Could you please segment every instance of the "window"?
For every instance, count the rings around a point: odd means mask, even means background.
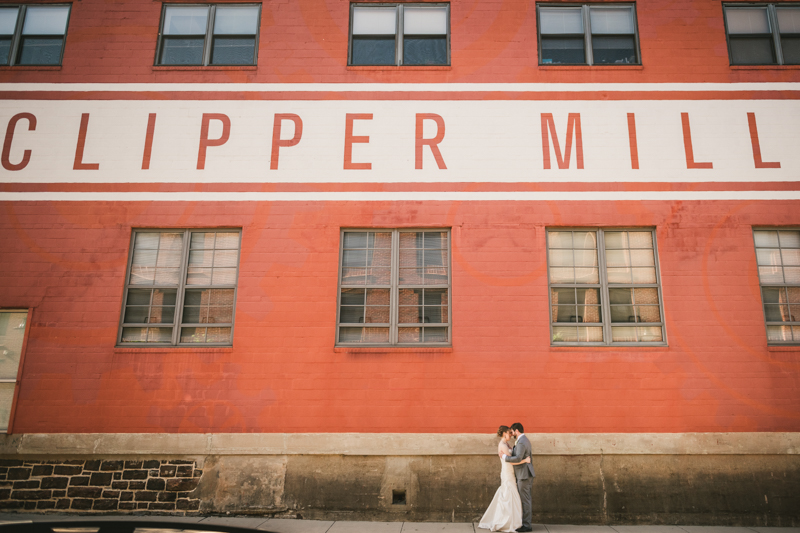
[[[601,5],[538,5],[539,43],[540,65],[559,64],[616,65],[640,64],[635,8],[630,4],[605,4]]]
[[[197,6],[187,5],[165,5],[162,14],[162,24],[156,61],[156,65],[255,65],[257,61],[257,48],[260,13],[260,5],[227,4]]]
[[[450,274],[449,231],[440,229],[427,230],[375,230],[369,231],[347,230],[342,232],[340,259],[340,287],[338,313],[337,343],[341,345],[391,345],[448,344],[450,340]]]
[[[232,344],[232,338],[239,258],[240,230],[136,230],[133,235],[120,330],[118,342],[122,345]]]
[[[665,339],[654,230],[646,229],[578,229],[574,230],[558,229],[547,232],[552,344],[589,344],[664,343]]]
[[[449,65],[449,4],[351,4],[350,65]]]
[[[23,5],[21,6],[0,7],[0,65],[28,65],[41,66],[61,64],[65,39],[70,11],[70,5]]]
[[[25,334],[28,315],[28,310],[1,310],[0,315],[0,431],[8,431],[11,420],[11,414],[22,355],[25,342]]]
[[[780,64],[795,65],[800,64],[800,5],[784,4],[732,4],[724,6],[725,21],[728,38],[730,61],[731,65],[759,65]]]
[[[767,334],[768,344],[800,344],[800,231],[796,230],[759,229],[754,231],[754,238]]]

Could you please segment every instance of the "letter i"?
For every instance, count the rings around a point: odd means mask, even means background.
[[[150,166],[150,162],[151,156],[153,139],[156,119],[156,113],[150,113],[149,115],[146,134],[142,163],[142,170],[148,170]]]

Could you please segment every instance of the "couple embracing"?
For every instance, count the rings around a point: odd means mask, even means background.
[[[481,520],[479,526],[481,528],[508,533],[513,532],[532,532],[532,510],[531,489],[535,474],[531,462],[531,443],[525,435],[522,424],[514,423],[510,428],[501,424],[496,435],[502,437],[497,449],[501,460],[501,485],[497,490],[491,503]],[[516,438],[516,443],[511,447],[511,438]]]

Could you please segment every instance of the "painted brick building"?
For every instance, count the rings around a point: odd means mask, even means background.
[[[711,0],[570,3],[505,0],[382,3],[317,0],[206,3],[85,0],[0,4],[0,124],[6,124],[0,173],[0,391],[8,433],[1,441],[0,510],[45,511],[235,512],[310,517],[473,520],[481,515],[499,482],[494,433],[498,425],[523,422],[535,448],[534,521],[797,525],[800,517],[800,310],[799,6],[790,2],[730,3]]]

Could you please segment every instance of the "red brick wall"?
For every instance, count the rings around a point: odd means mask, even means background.
[[[14,427],[16,432],[491,432],[498,424],[522,421],[531,432],[799,431],[800,427],[799,349],[767,348],[751,226],[798,224],[793,202],[432,202],[264,203],[5,202],[1,204],[0,306],[35,307]],[[370,351],[334,350],[339,227],[413,227],[452,227],[453,272],[452,291],[453,351],[398,350]],[[556,348],[549,344],[545,227],[562,225],[656,226],[669,347],[660,348]],[[243,227],[241,262],[233,349],[115,349],[131,227],[214,227]]]
[[[263,3],[257,68],[197,68],[153,67],[162,3],[149,0],[129,0],[118,2],[84,0],[73,2],[62,69],[56,70],[0,67],[5,82],[252,82],[280,83],[331,82],[704,82],[798,81],[798,67],[730,67],[720,0],[649,0],[636,3],[643,67],[588,67],[538,66],[535,0],[452,0],[451,5],[452,68],[347,67],[349,4],[348,0],[276,0]]]

